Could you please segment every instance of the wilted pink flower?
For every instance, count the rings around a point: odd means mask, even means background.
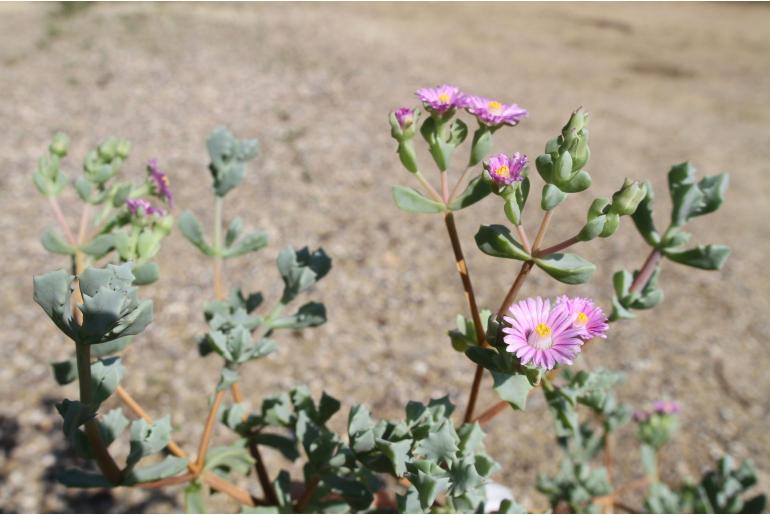
[[[145,216],[154,216],[152,215],[164,216],[165,212],[163,209],[152,206],[150,202],[144,199],[126,199],[126,204],[131,214],[135,216],[138,214],[140,209],[141,209]]]
[[[528,115],[528,111],[515,104],[506,104],[481,96],[465,95],[460,103],[469,113],[477,117],[480,122],[488,126],[494,127],[502,125],[516,125]]]
[[[680,404],[674,401],[666,400],[660,400],[653,403],[653,412],[660,414],[675,414],[680,412],[681,408]]]
[[[633,413],[633,418],[637,423],[641,423],[646,421],[649,419],[650,413],[644,410],[638,410]]]
[[[415,114],[415,110],[407,107],[402,107],[397,109],[394,114],[399,125],[402,130],[414,123]]]
[[[523,179],[522,170],[526,166],[528,159],[526,155],[516,152],[509,158],[506,154],[502,153],[492,157],[484,163],[484,167],[495,182],[502,185],[509,185]]]
[[[170,188],[170,182],[167,175],[160,170],[156,159],[151,159],[148,163],[147,168],[154,192],[157,195],[163,200],[168,203],[169,207],[173,207],[173,200]]]
[[[596,306],[589,298],[569,298],[566,296],[562,296],[557,299],[557,305],[564,305],[568,311],[576,316],[573,326],[582,330],[581,338],[588,340],[596,337],[605,338],[608,327],[607,318],[600,307]]]
[[[417,90],[416,94],[426,107],[432,111],[438,113],[443,113],[448,110],[459,107],[463,96],[458,87],[445,84],[434,88],[422,88]]]
[[[570,364],[580,351],[583,342],[580,338],[581,330],[573,327],[575,316],[564,307],[558,305],[552,308],[549,300],[538,297],[523,300],[511,306],[510,311],[512,317],[503,317],[510,326],[503,328],[508,351],[516,354],[524,365],[532,365],[549,370],[557,364]]]

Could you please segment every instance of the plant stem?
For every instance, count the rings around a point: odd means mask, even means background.
[[[308,483],[306,488],[299,500],[297,502],[295,507],[295,511],[299,513],[303,513],[307,505],[311,499],[317,487],[320,482],[320,476],[314,476]]]
[[[531,253],[531,246],[524,228],[522,224],[518,224],[514,226],[521,241],[522,245],[527,253]]]
[[[506,410],[509,404],[505,401],[499,401],[486,410],[480,415],[473,420],[483,426],[499,414]]]
[[[485,346],[486,342],[482,324],[471,280],[455,225],[453,213],[450,212],[445,215],[445,222],[452,246],[458,272],[461,279],[473,321],[478,345]],[[473,414],[483,373],[483,368],[477,365],[465,414],[464,421],[467,422],[473,418]]]
[[[449,193],[448,201],[451,202],[455,198],[459,191],[458,191],[465,178],[468,173],[472,168],[471,166],[467,166],[454,186],[450,194]]]
[[[199,475],[203,481],[210,486],[228,495],[236,500],[240,503],[252,507],[262,503],[256,499],[248,492],[236,486],[208,471],[204,471]],[[119,397],[135,415],[152,424],[153,420],[135,400],[131,396],[127,391],[120,386],[115,390]],[[172,440],[168,443],[167,448],[175,456],[184,458],[188,456],[186,452],[177,444]],[[194,462],[188,462],[188,470],[195,475],[199,474],[199,469]]]
[[[550,211],[546,211],[539,228],[534,242],[531,249],[533,253],[537,253],[544,237],[550,221],[552,215],[552,211],[548,210]]]
[[[58,197],[52,196],[48,196],[47,198],[52,209],[55,217],[58,223],[62,229],[66,237],[70,244],[75,245],[77,244],[77,240],[76,240],[74,235],[66,221],[57,198]]]
[[[525,261],[522,265],[520,270],[506,296],[500,306],[497,313],[497,318],[501,320],[512,304],[516,295],[523,284],[528,274],[531,270],[533,266],[533,262],[529,261]]]
[[[278,505],[278,500],[277,495],[271,482],[257,443],[250,439],[249,444],[250,453],[255,461],[255,469],[264,495],[269,504],[274,505]],[[238,383],[231,384],[231,391],[233,399],[236,403],[241,403],[243,399]],[[244,414],[244,421],[247,418]]]
[[[222,281],[223,254],[222,229],[223,205],[223,198],[217,195],[215,198],[214,236],[214,246],[216,254],[214,258],[213,280],[214,286],[214,294],[216,299],[220,300],[225,298]]]
[[[137,416],[145,420],[149,424],[153,424],[154,421],[123,387],[119,385],[115,392],[124,404]],[[187,453],[174,441],[171,439],[167,445],[167,449],[173,454],[178,457],[187,457]],[[193,468],[190,470],[198,470]]]
[[[449,199],[448,181],[447,176],[447,171],[443,170],[440,174],[441,188],[441,195],[444,203],[448,203]]]
[[[142,483],[138,483],[131,486],[147,489],[156,489],[187,482],[195,478],[195,474],[193,472],[189,472],[180,476],[176,476]]]
[[[629,293],[636,293],[645,286],[654,272],[662,256],[662,254],[657,249],[653,249],[645,261],[636,277],[629,288]]]
[[[550,247],[537,251],[536,255],[537,257],[546,256],[567,248],[574,244],[579,242],[578,235],[576,235],[563,241]]]
[[[122,473],[109,452],[104,442],[97,421],[92,418],[85,423],[85,431],[98,465],[101,471],[111,484],[117,485],[122,482]],[[91,369],[90,348],[88,344],[76,343],[76,351],[80,398],[81,403],[87,407],[91,406],[93,399]]]
[[[414,175],[428,194],[435,200],[439,202],[443,203],[444,201],[441,196],[436,190],[425,178],[419,170],[414,174]]]
[[[199,446],[197,459],[195,465],[198,470],[202,469],[206,459],[206,455],[213,429],[220,406],[224,397],[224,391],[218,391],[211,406],[206,422]]]

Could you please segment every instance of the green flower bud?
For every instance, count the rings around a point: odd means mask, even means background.
[[[584,112],[581,106],[574,111],[567,123],[562,130],[562,135],[566,141],[571,133],[577,134],[586,127],[588,120],[588,113]]]
[[[616,192],[612,198],[612,205],[610,211],[621,216],[628,215],[632,215],[646,195],[646,190],[639,182],[630,180],[626,178],[621,189]]]
[[[609,213],[606,215],[606,221],[602,230],[599,235],[599,237],[606,238],[610,236],[615,233],[619,226],[620,220],[619,215],[613,213]]]
[[[399,142],[412,139],[416,133],[417,124],[420,114],[420,110],[403,107],[390,114],[389,119],[391,127],[391,136]]]
[[[397,151],[401,162],[408,171],[412,173],[416,173],[418,169],[416,154],[413,141],[411,138],[402,140],[399,142]]]
[[[582,228],[577,237],[579,241],[588,241],[594,239],[602,233],[607,221],[606,215],[601,215],[589,220]]]
[[[128,157],[131,149],[131,143],[126,140],[118,140],[115,148],[116,156],[124,160]]]
[[[606,214],[611,203],[610,199],[603,197],[599,197],[594,200],[589,208],[587,215],[587,218],[589,221],[599,216]]]
[[[109,162],[116,157],[118,142],[117,138],[110,138],[98,146],[97,151],[99,157],[103,160]]]
[[[70,142],[69,137],[65,133],[61,132],[57,132],[54,136],[50,145],[49,146],[49,151],[60,158],[66,157],[68,151]]]

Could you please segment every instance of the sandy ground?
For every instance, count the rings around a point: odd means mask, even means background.
[[[691,158],[703,173],[732,172],[731,194],[721,213],[693,223],[694,241],[727,243],[735,252],[721,273],[706,273],[667,263],[662,278],[667,299],[659,309],[613,327],[610,339],[587,354],[588,363],[627,371],[624,398],[638,406],[664,396],[684,403],[683,434],[669,447],[663,472],[669,479],[698,474],[723,452],[756,460],[764,490],[770,490],[769,299],[770,203],[768,125],[770,121],[770,9],[765,5],[535,5],[300,5],[119,4],[85,7],[5,4],[0,7],[0,193],[3,273],[0,280],[3,365],[0,369],[0,511],[172,511],[181,509],[178,492],[67,492],[52,480],[54,470],[73,459],[64,442],[53,403],[76,392],[55,386],[47,362],[64,358],[70,348],[31,300],[31,276],[66,264],[44,253],[37,236],[53,219],[33,187],[30,172],[53,130],[67,130],[74,142],[68,169],[73,177],[87,148],[113,133],[131,139],[135,150],[125,170],[139,179],[146,159],[157,156],[171,177],[178,204],[208,221],[211,212],[204,140],[211,127],[227,123],[238,135],[259,137],[264,152],[241,188],[229,198],[226,215],[240,214],[270,234],[274,244],[257,256],[228,267],[228,281],[264,291],[269,300],[280,292],[273,259],[285,244],[323,246],[334,259],[334,270],[314,295],[328,304],[330,323],[302,336],[284,335],[279,353],[245,371],[243,389],[251,399],[304,382],[318,395],[323,388],[350,404],[365,402],[381,417],[400,416],[404,401],[446,394],[463,406],[473,371],[467,360],[450,349],[445,333],[465,306],[441,219],[402,213],[391,204],[390,185],[411,179],[398,166],[385,117],[391,108],[414,101],[413,89],[445,81],[525,106],[532,115],[519,128],[502,132],[495,148],[537,155],[574,107],[583,104],[591,113],[593,194],[610,194],[626,176],[652,180],[666,210],[665,173],[670,165]],[[197,358],[194,341],[202,329],[201,306],[210,295],[210,265],[175,232],[161,253],[162,281],[142,291],[156,302],[157,320],[125,357],[128,372],[123,384],[155,415],[171,414],[179,443],[193,449],[202,429],[207,396],[218,376],[214,361]],[[536,470],[553,471],[558,463],[542,398],[535,394],[527,413],[506,413],[489,428],[488,448],[504,466],[498,478],[532,509],[545,509],[545,501],[533,488]],[[458,221],[481,304],[496,307],[516,272],[516,263],[501,263],[478,252],[471,238],[478,224],[504,221],[499,204],[490,201],[460,214]],[[600,266],[592,282],[572,290],[609,304],[612,271],[639,265],[647,251],[628,222],[615,237],[579,249]],[[557,213],[547,242],[556,242],[576,231],[591,196],[577,195]],[[565,288],[537,273],[525,287],[525,294],[557,295]],[[629,427],[618,444],[619,461],[632,465],[638,458]],[[63,202],[74,226],[76,201],[71,193]],[[540,217],[532,208],[525,223],[532,233]],[[625,468],[618,480],[635,478],[636,470]],[[480,405],[495,400],[487,387]],[[280,458],[270,455],[270,466],[276,471]]]

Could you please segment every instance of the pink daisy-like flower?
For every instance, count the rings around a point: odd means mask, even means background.
[[[449,110],[460,106],[463,96],[458,87],[445,84],[434,88],[424,88],[418,89],[415,93],[424,104],[426,108],[436,113],[443,113]]]
[[[572,314],[563,306],[556,306],[552,308],[549,300],[538,297],[523,300],[511,306],[510,311],[512,317],[503,317],[509,326],[502,328],[505,334],[504,341],[507,345],[507,351],[514,353],[524,365],[531,365],[548,370],[554,368],[556,364],[570,364],[579,352],[583,343],[580,336],[583,332],[572,325],[576,316]]]
[[[399,125],[402,130],[414,123],[415,114],[415,110],[407,107],[401,107],[395,111],[394,115]]]
[[[515,104],[504,104],[498,101],[482,96],[467,95],[462,98],[461,104],[469,113],[477,117],[480,123],[493,127],[504,125],[515,126],[528,115],[528,111]]]
[[[581,336],[585,341],[596,337],[606,338],[606,333],[609,327],[607,321],[608,320],[601,308],[597,306],[588,298],[569,298],[566,296],[562,296],[557,299],[557,305],[564,305],[567,310],[576,316],[574,326],[582,330]]]
[[[522,172],[528,161],[527,156],[516,152],[509,158],[506,154],[502,153],[492,157],[484,163],[484,167],[495,182],[502,185],[509,185],[515,182],[523,180]]]

